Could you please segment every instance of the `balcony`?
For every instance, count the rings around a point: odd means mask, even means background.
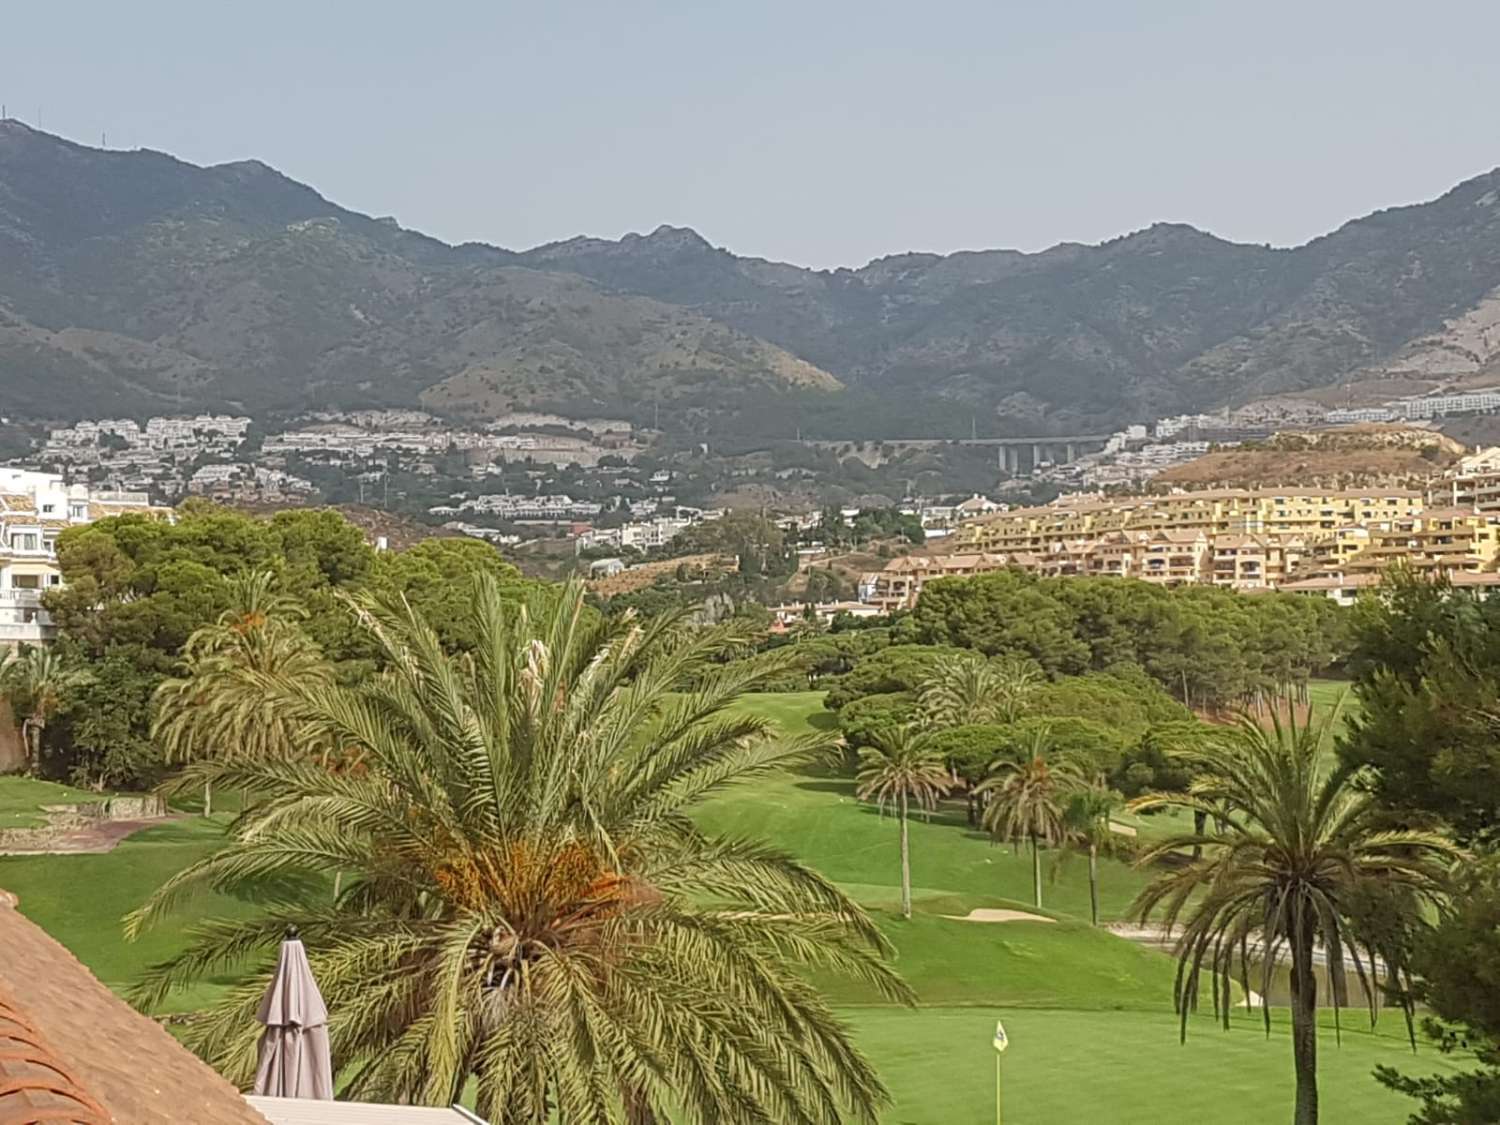
[[[22,644],[34,645],[47,643],[56,637],[56,628],[49,622],[38,621],[26,622],[0,620],[0,646]]]

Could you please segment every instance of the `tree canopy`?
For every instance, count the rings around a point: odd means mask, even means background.
[[[941,579],[926,584],[913,615],[916,637],[923,643],[973,649],[990,656],[1007,655],[1031,658],[1052,677],[1138,665],[1187,705],[1222,709],[1263,696],[1300,690],[1311,676],[1341,660],[1346,648],[1346,613],[1326,599],[1269,593],[1251,598],[1230,590],[1199,586],[1168,589],[1135,580],[1075,578],[1043,579],[1014,569],[966,578]]]
[[[264,518],[194,499],[177,510],[173,521],[131,513],[68,529],[58,537],[58,560],[65,584],[45,592],[45,602],[60,632],[55,650],[64,664],[87,672],[86,680],[61,698],[55,721],[47,725],[44,764],[49,772],[82,783],[129,787],[155,784],[165,767],[161,749],[150,737],[151,698],[163,681],[178,670],[179,655],[194,634],[214,624],[232,605],[236,583],[252,572],[264,575],[266,596],[290,599],[297,607],[298,628],[341,675],[371,670],[380,651],[355,625],[344,599],[364,590],[407,599],[427,616],[447,646],[457,649],[472,644],[472,601],[479,576],[492,578],[503,596],[515,604],[546,587],[524,577],[490,545],[478,540],[448,537],[425,540],[402,552],[375,552],[359,528],[332,509],[289,509]]]

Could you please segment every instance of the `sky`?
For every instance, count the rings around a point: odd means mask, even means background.
[[[1064,241],[1097,242],[1162,221],[1186,222],[1236,241],[1296,245],[1376,208],[1427,199],[1500,162],[1499,3],[1366,0],[1138,3],[1127,0],[902,0],[511,2],[492,0],[210,3],[156,0],[19,4],[0,2],[0,99],[13,117],[86,143],[159,149],[200,164],[257,157],[341,204],[453,241],[478,240],[517,249],[581,234],[610,238],[667,224],[689,226],[731,251],[819,267],[856,266],[887,253],[1009,247],[1032,251]]]

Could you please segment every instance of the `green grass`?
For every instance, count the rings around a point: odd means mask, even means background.
[[[0,857],[0,886],[18,895],[21,911],[65,945],[108,986],[121,992],[136,980],[144,968],[175,953],[185,944],[184,929],[197,918],[249,913],[251,906],[214,894],[189,902],[184,910],[132,942],[124,940],[121,920],[167,878],[221,846],[226,819],[216,816],[210,819],[190,819],[158,826],[139,832],[109,853]],[[202,1005],[227,982],[218,980],[176,997],[171,1008],[185,1011]]]
[[[798,772],[762,780],[705,804],[699,816],[700,822],[723,834],[759,836],[787,850],[836,882],[881,888],[875,897],[887,905],[896,902],[898,870],[897,822],[854,797],[854,783],[845,770],[816,765]],[[1030,906],[1033,900],[1031,855],[992,843],[986,834],[967,827],[961,802],[949,802],[928,819],[917,815],[910,824],[913,886],[926,893],[982,895],[986,904]],[[1045,852],[1044,906],[1085,918],[1089,910],[1087,864],[1080,858]],[[739,704],[743,709],[772,718],[798,733],[827,728],[832,716],[822,710],[820,693],[747,695]],[[1117,861],[1101,860],[1101,911],[1106,918],[1120,917],[1146,876]]]
[[[1003,1020],[1011,1044],[1001,1061],[1006,1125],[1071,1122],[1122,1125],[1198,1122],[1210,1125],[1254,1125],[1287,1120],[1292,1116],[1291,1051],[1287,1026],[1276,1024],[1268,1041],[1256,1017],[1237,1016],[1228,1033],[1206,1018],[1196,1020],[1185,1043],[1179,1043],[1177,1019],[1170,1013],[934,1007],[914,1012],[870,1008],[847,1013],[861,1043],[896,1097],[888,1122],[927,1125],[984,1125],[995,1120],[995,1054],[990,1045],[997,1017]],[[1381,1087],[1370,1075],[1378,1063],[1426,1074],[1443,1064],[1430,1048],[1414,1059],[1405,1040],[1395,1035],[1345,1030],[1340,1047],[1327,1027],[1319,1040],[1320,1119],[1327,1125],[1395,1125],[1406,1120],[1414,1103]]]
[[[74,788],[52,782],[17,776],[0,776],[0,829],[40,826],[47,821],[42,806],[60,804],[73,804],[106,800],[110,794]]]

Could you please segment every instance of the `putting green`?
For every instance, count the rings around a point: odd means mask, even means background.
[[[940,1007],[911,1012],[872,1008],[846,1012],[862,1045],[895,1095],[895,1105],[886,1120],[894,1125],[981,1125],[995,1121],[995,1054],[991,1046],[996,1017],[1004,1021],[1010,1045],[1002,1058],[1005,1125],[1056,1125],[1060,1123],[1252,1125],[1286,1121],[1292,1117],[1292,1063],[1288,1028],[1278,1022],[1268,1042],[1257,1016],[1237,1018],[1227,1033],[1207,1017],[1196,1020],[1185,1044],[1179,1042],[1177,1019],[1170,1013],[954,1008]],[[1449,1062],[1429,1048],[1414,1058],[1392,1022],[1388,1033],[1346,1032],[1337,1047],[1330,1027],[1319,1038],[1320,1119],[1327,1125],[1398,1125],[1411,1113],[1414,1103],[1381,1087],[1370,1075],[1378,1063],[1426,1074]]]

